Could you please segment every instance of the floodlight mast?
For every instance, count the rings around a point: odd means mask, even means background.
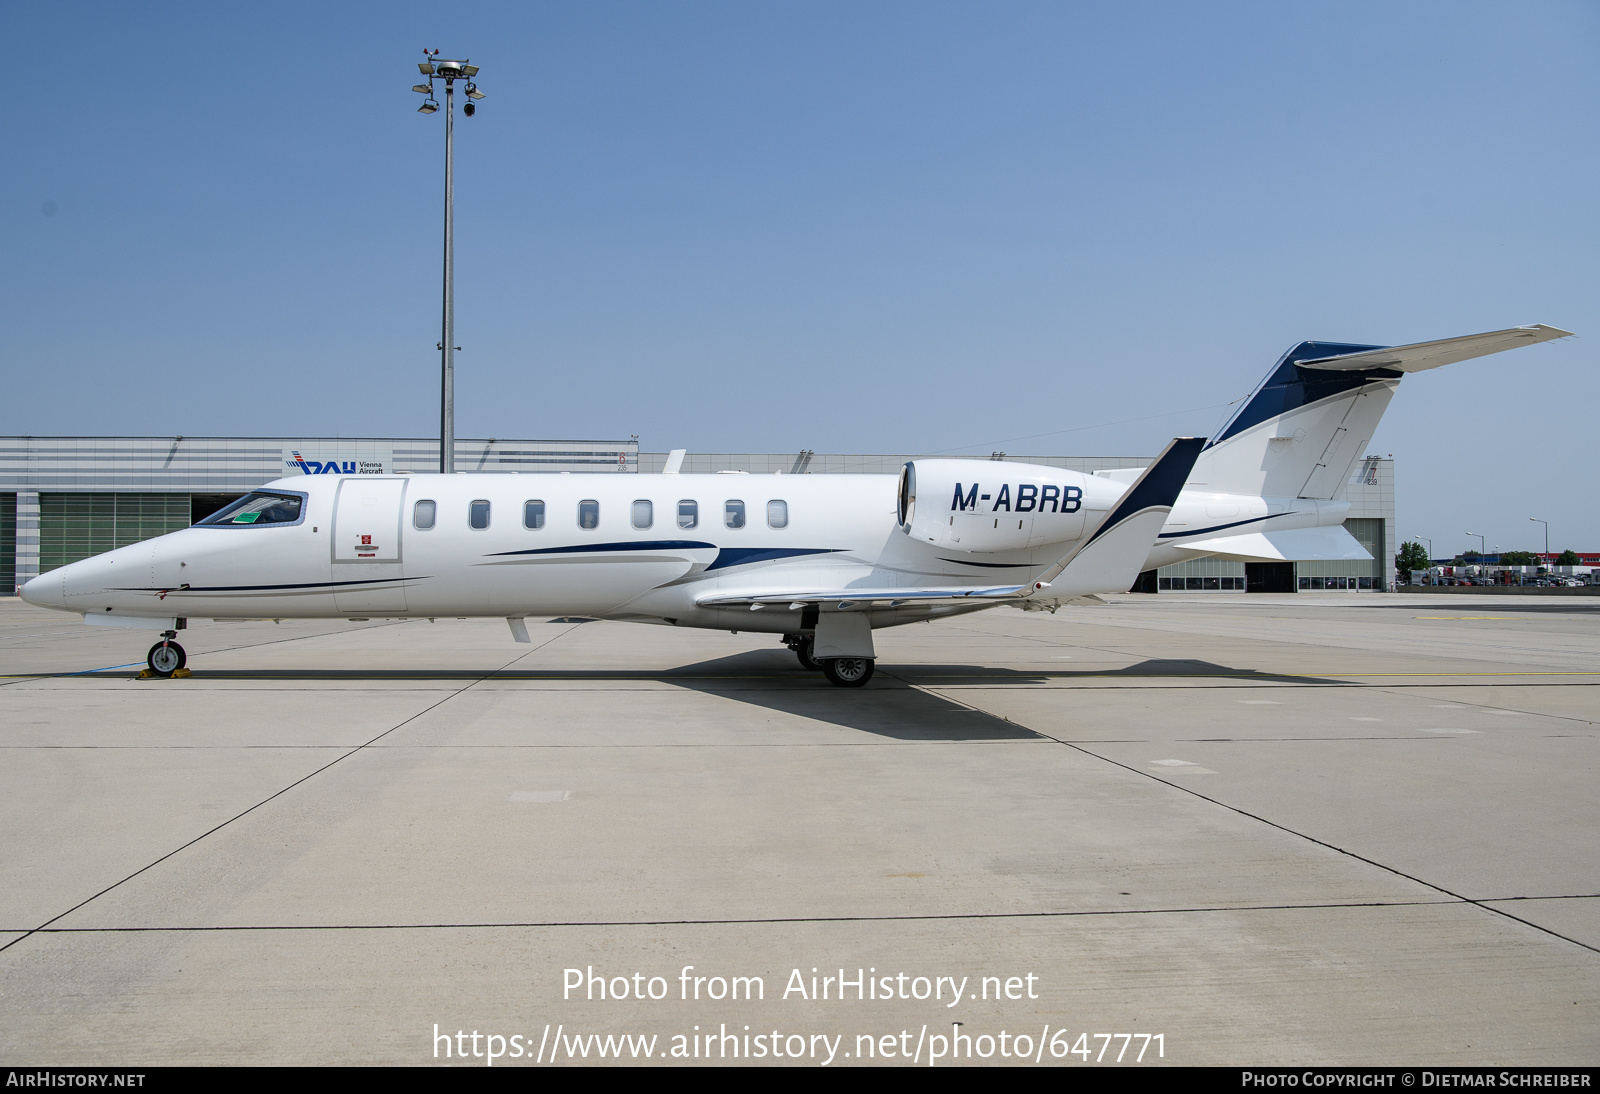
[[[445,114],[445,206],[441,337],[438,346],[441,356],[441,434],[439,469],[441,473],[454,473],[453,353],[459,348],[454,345],[453,165],[453,84],[456,79],[465,79],[469,101],[463,111],[469,116],[475,112],[474,101],[484,97],[471,80],[480,69],[464,60],[439,60],[437,51],[424,49],[426,60],[417,66],[428,83],[415,85],[413,90],[429,96],[418,111],[429,115],[439,109],[433,91],[433,80],[442,79],[446,86]]]

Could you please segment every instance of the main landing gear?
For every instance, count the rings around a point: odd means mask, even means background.
[[[186,666],[186,653],[182,647],[173,640],[176,636],[176,631],[162,631],[162,640],[150,648],[147,657],[148,670],[154,677],[170,678]]]
[[[837,687],[862,687],[872,678],[876,662],[870,658],[845,657],[828,659],[822,662],[824,675],[831,684]]]
[[[802,667],[811,671],[823,670],[824,665],[813,656],[814,640],[812,635],[806,634],[791,634],[783,636],[786,646],[794,652]]]
[[[831,658],[819,660],[814,655],[814,636],[809,634],[796,633],[784,635],[785,645],[794,652],[802,667],[812,671],[821,670],[830,684],[839,687],[859,687],[865,685],[872,677],[876,662],[870,658]]]

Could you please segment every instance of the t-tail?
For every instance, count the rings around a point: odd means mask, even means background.
[[[1188,485],[1199,490],[1230,494],[1331,500],[1340,494],[1354,463],[1363,455],[1403,375],[1506,350],[1570,336],[1570,332],[1541,324],[1397,347],[1305,341],[1285,353],[1255,391],[1214,436],[1196,462]]]

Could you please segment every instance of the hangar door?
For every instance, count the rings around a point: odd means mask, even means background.
[[[350,476],[341,479],[335,503],[335,517],[332,530],[334,596],[337,610],[362,615],[405,610],[406,605],[402,576],[402,511],[406,480],[401,478]]]

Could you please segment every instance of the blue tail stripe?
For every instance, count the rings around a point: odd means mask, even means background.
[[[1403,373],[1390,369],[1336,370],[1309,368],[1297,362],[1384,348],[1383,346],[1306,341],[1298,344],[1283,355],[1273,370],[1236,414],[1209,443],[1214,446],[1251,427],[1303,406],[1360,388],[1377,380],[1399,378]]]

